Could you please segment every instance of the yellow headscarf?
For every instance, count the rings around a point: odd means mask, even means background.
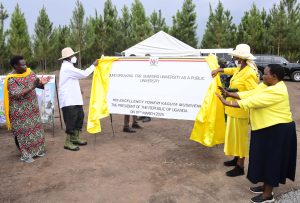
[[[8,80],[11,78],[20,78],[28,76],[31,72],[30,68],[27,68],[25,72],[21,74],[10,74],[6,76],[4,83],[4,108],[5,110],[6,124],[9,131],[11,129],[11,125],[9,115],[9,103],[8,86]]]

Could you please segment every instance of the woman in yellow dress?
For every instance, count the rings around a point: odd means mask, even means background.
[[[244,162],[245,158],[249,156],[248,136],[249,122],[249,112],[246,110],[225,106],[225,112],[227,115],[227,121],[226,128],[224,149],[225,155],[230,156],[234,156],[233,160],[224,162],[224,166],[236,166],[231,170],[225,173],[230,177],[236,177],[234,176],[244,175]],[[218,68],[211,73],[214,78],[220,71],[225,74],[232,75],[230,82],[229,90],[241,92],[251,90],[255,88],[258,84],[259,78],[258,79],[257,67],[253,61],[255,58],[250,52],[250,46],[246,44],[240,44],[236,46],[236,49],[230,54],[238,60],[238,67],[234,68]],[[232,98],[227,98],[231,103],[235,100]]]
[[[295,123],[293,120],[290,108],[288,91],[283,79],[285,75],[284,68],[277,64],[269,64],[264,70],[263,81],[253,90],[239,93],[227,92],[224,88],[220,87],[223,96],[236,98],[236,101],[230,102],[217,94],[222,103],[227,106],[250,110],[251,131],[250,152],[247,177],[253,184],[262,183],[262,185],[250,187],[250,191],[256,194],[250,201],[254,203],[269,202],[274,202],[273,187],[279,187],[279,183],[286,184],[286,179],[295,180],[297,160],[297,137]]]

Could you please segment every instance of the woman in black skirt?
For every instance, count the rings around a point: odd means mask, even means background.
[[[273,202],[273,188],[279,186],[279,183],[285,184],[287,178],[294,181],[296,168],[297,143],[295,123],[292,119],[292,115],[290,110],[289,99],[287,88],[283,81],[284,73],[284,69],[277,64],[270,64],[264,69],[263,82],[255,89],[250,91],[237,93],[227,92],[224,88],[220,87],[223,96],[217,95],[224,105],[234,107],[245,109],[250,109],[251,135],[248,172],[247,177],[254,184],[261,182],[264,184],[257,187],[251,187],[250,190],[254,193],[259,194],[251,199],[252,202]],[[224,97],[232,97],[238,99],[238,101],[228,102]]]

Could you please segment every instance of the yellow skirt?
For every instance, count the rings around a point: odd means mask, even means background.
[[[249,129],[248,123],[249,119],[247,118],[238,118],[232,117],[227,115],[227,121],[225,137],[224,149],[225,155],[230,156],[238,156],[242,158],[244,157],[248,157],[249,155],[248,131]]]

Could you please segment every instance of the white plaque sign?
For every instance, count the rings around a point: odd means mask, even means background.
[[[192,59],[182,58],[178,59],[172,58],[166,58],[162,59],[156,58],[151,58],[147,59],[119,59],[113,63],[110,74],[110,80],[107,98],[110,113],[155,117],[173,119],[195,120],[197,114],[203,101],[207,90],[212,80],[211,71],[205,60],[200,58]]]

